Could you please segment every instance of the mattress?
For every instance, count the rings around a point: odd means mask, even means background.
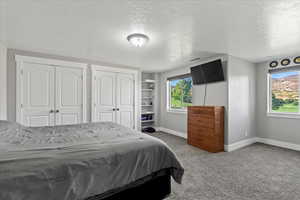
[[[120,188],[163,169],[171,169],[171,175],[176,182],[180,183],[184,172],[183,168],[176,156],[168,146],[160,140],[125,127],[112,123],[87,123],[87,124],[47,127],[26,128],[18,124],[5,121],[0,121],[0,199],[11,200],[80,200],[92,196],[107,192],[116,188]]]

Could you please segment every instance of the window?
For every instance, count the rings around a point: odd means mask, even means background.
[[[300,82],[300,69],[294,68],[292,70],[286,71],[280,71],[270,72],[269,77],[270,90],[269,93],[269,112],[273,114],[300,114],[299,106]]]
[[[167,83],[168,85],[168,110],[173,111],[186,111],[186,107],[192,105],[192,79],[189,73],[185,75],[183,75],[175,77],[169,78]]]

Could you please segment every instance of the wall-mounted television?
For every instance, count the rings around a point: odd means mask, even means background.
[[[216,82],[223,81],[225,80],[223,70],[222,63],[221,59],[217,60],[197,66],[191,68],[191,75],[193,80],[193,84],[196,85],[197,85]]]

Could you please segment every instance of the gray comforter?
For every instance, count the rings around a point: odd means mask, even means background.
[[[4,121],[0,121],[0,200],[77,200],[103,193],[113,189],[122,187],[144,177],[162,169],[172,168],[172,177],[180,184],[183,173],[183,169],[175,155],[165,143],[148,135],[143,134],[113,123],[95,123],[54,127],[26,128],[20,125]]]

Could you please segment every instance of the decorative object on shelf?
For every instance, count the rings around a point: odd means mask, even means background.
[[[274,68],[278,66],[278,62],[276,61],[272,61],[269,66],[272,68]]]
[[[154,84],[150,83],[152,84],[149,84],[149,89],[154,89]]]
[[[142,129],[142,132],[153,133],[157,131],[152,127],[146,127]]]
[[[153,120],[153,116],[150,114],[142,114],[141,120],[144,121],[148,121]]]
[[[282,66],[286,66],[290,64],[291,60],[290,62],[290,59],[286,58],[282,60],[281,63]]]
[[[147,35],[138,33],[134,33],[134,34],[129,35],[127,38],[128,41],[133,45],[137,47],[141,47],[145,45],[149,40],[149,37]]]
[[[300,56],[299,56],[295,58],[294,61],[295,64],[300,64]]]

